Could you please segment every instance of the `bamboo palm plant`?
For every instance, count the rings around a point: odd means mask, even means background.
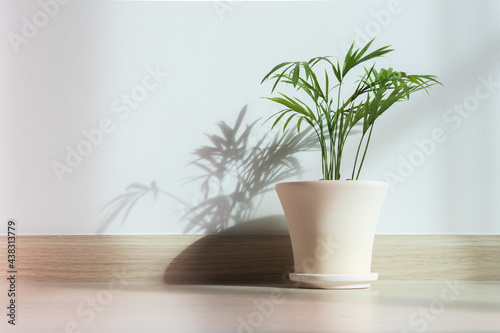
[[[300,134],[301,123],[305,122],[313,128],[321,146],[323,179],[328,180],[339,180],[341,176],[341,163],[345,144],[349,135],[355,126],[359,125],[362,129],[350,179],[358,179],[364,162],[376,119],[397,102],[408,100],[411,94],[420,90],[425,90],[435,84],[441,84],[434,75],[412,75],[389,68],[376,69],[374,64],[368,67],[363,66],[363,71],[353,86],[354,90],[350,96],[345,98],[345,91],[348,87],[347,74],[362,64],[393,51],[388,45],[369,52],[373,40],[362,48],[355,49],[353,42],[345,57],[343,63],[332,61],[331,56],[315,57],[308,61],[284,62],[274,67],[263,79],[261,84],[267,80],[274,81],[271,93],[280,85],[291,86],[298,92],[302,91],[305,98],[292,97],[281,92],[279,97],[269,97],[268,99],[285,107],[267,119],[275,119],[272,128],[282,121],[284,131],[294,118],[296,122],[297,130]]]

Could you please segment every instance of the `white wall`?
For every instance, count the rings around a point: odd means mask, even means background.
[[[361,43],[376,36],[376,47],[391,44],[397,50],[377,63],[383,65],[413,73],[435,73],[445,85],[413,97],[407,104],[400,104],[379,121],[361,178],[393,181],[381,218],[377,233],[442,234],[455,233],[500,234],[500,134],[498,130],[500,93],[500,3],[496,1],[418,1],[250,2],[108,2],[72,1],[66,4],[47,1],[0,2],[0,186],[0,221],[17,220],[20,234],[157,234],[212,233],[250,219],[263,229],[282,228],[281,207],[272,186],[277,179],[266,177],[266,171],[274,170],[288,180],[321,178],[319,151],[307,150],[308,143],[295,141],[273,156],[273,135],[261,121],[278,108],[260,97],[269,95],[270,85],[259,86],[261,78],[275,65],[286,60],[305,60],[318,55],[341,55],[346,45],[356,38]],[[235,138],[247,138],[238,145],[216,147],[209,136],[223,138],[221,128],[234,129],[242,108],[246,110]],[[427,142],[437,130],[444,138],[425,155],[419,152],[419,143]],[[73,156],[67,164],[69,149],[88,151],[80,161]],[[123,98],[132,93],[141,101],[128,107]],[[221,153],[224,157],[211,166],[206,160]],[[89,147],[84,132],[93,133],[94,144]],[[53,169],[56,162],[67,167],[58,173]],[[203,180],[208,174],[214,175],[204,188]],[[302,169],[284,167],[285,160]],[[233,192],[238,186],[243,189],[238,198]],[[242,156],[258,166],[242,163]],[[205,157],[194,165],[198,153]]]

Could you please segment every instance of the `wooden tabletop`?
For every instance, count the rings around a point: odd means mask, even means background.
[[[0,325],[0,332],[49,332],[54,333],[99,332],[172,332],[215,333],[236,332],[344,332],[500,332],[500,282],[434,281],[378,281],[373,283],[371,289],[361,290],[325,290],[299,289],[290,284],[280,284],[272,286],[198,285],[177,285],[161,283],[143,283],[122,281],[118,273],[115,279],[109,282],[89,283],[26,283],[18,281],[16,287],[16,327],[7,323],[8,317],[3,314]],[[2,313],[6,311],[8,283],[0,282]]]

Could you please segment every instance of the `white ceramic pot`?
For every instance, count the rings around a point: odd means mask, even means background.
[[[371,282],[377,279],[378,274],[371,272],[371,262],[374,236],[382,205],[388,190],[389,184],[384,182],[370,181],[333,180],[321,181],[291,182],[277,184],[276,189],[283,208],[289,229],[293,251],[295,273],[290,273],[290,279],[298,283],[299,287],[314,288],[342,289],[351,288],[368,288]]]

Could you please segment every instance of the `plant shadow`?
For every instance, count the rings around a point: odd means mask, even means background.
[[[305,130],[298,136],[292,131],[273,134],[268,133],[259,137],[255,128],[258,120],[243,126],[243,122],[247,111],[247,105],[240,112],[234,125],[230,126],[222,121],[217,124],[221,134],[207,135],[211,145],[200,147],[193,152],[196,158],[191,164],[201,171],[200,175],[190,180],[201,182],[200,189],[202,196],[201,202],[193,204],[184,215],[184,220],[188,221],[185,232],[191,232],[208,234],[219,233],[235,225],[251,220],[265,193],[273,190],[276,183],[301,175],[303,171],[300,162],[294,154],[318,148],[312,129]]]
[[[292,250],[285,219],[282,215],[254,218],[254,214],[266,193],[273,190],[276,183],[301,175],[302,169],[300,162],[294,155],[300,152],[319,149],[312,128],[297,135],[291,131],[255,137],[255,122],[242,126],[247,110],[246,105],[240,112],[234,125],[230,126],[224,122],[217,123],[221,134],[207,135],[212,145],[201,147],[194,152],[196,159],[191,163],[203,172],[192,180],[201,182],[202,201],[189,208],[184,216],[188,223],[185,231],[209,233],[186,248],[174,258],[165,271],[164,282],[170,284],[220,284],[231,285],[280,284],[288,279],[288,273],[293,265]],[[251,145],[252,137],[255,143]]]
[[[156,199],[159,193],[168,194],[160,190],[154,180],[149,186],[138,183],[133,183],[128,186],[125,193],[116,197],[107,203],[102,209],[105,213],[103,218],[101,220],[96,231],[97,234],[104,234],[105,232],[117,217],[123,212],[122,225],[124,225],[130,213],[140,198],[144,197],[146,194],[151,193],[154,197]]]
[[[293,259],[290,239],[289,235],[274,235],[222,234],[220,235],[208,235],[204,236],[188,246],[173,259],[165,270],[164,275],[164,282],[168,284],[234,285],[248,285],[281,284],[288,281],[288,274],[293,266]]]
[[[196,157],[188,164],[198,171],[197,175],[188,180],[189,183],[199,183],[199,195],[193,197],[188,200],[184,200],[173,194],[160,189],[154,180],[150,185],[131,183],[124,193],[114,198],[103,207],[103,216],[96,230],[97,234],[103,234],[121,216],[122,226],[140,199],[147,195],[153,195],[155,199],[159,196],[166,196],[178,203],[182,210],[181,221],[187,223],[183,233],[216,234],[243,222],[251,220],[265,193],[273,190],[274,184],[299,175],[303,172],[300,162],[294,155],[300,152],[316,149],[318,145],[312,130],[303,130],[300,136],[290,132],[272,134],[268,132],[259,136],[257,124],[259,120],[243,125],[248,106],[244,106],[239,113],[235,124],[231,126],[222,120],[217,124],[220,134],[206,134],[211,144],[196,148],[192,154]]]
[[[183,210],[181,221],[186,223],[185,233],[206,235],[184,249],[173,259],[165,270],[164,282],[171,284],[243,284],[281,283],[286,280],[293,265],[292,250],[284,216],[271,216],[260,218],[254,216],[266,193],[273,191],[275,184],[299,176],[304,172],[296,153],[320,149],[313,129],[302,130],[299,136],[293,130],[282,133],[263,132],[258,120],[249,123],[245,121],[248,106],[243,106],[233,126],[221,120],[217,125],[219,133],[206,135],[210,143],[193,150],[194,160],[188,165],[198,171],[187,183],[195,183],[199,191],[198,198],[192,197],[190,203],[160,189],[154,181],[149,185],[134,183],[128,186],[125,193],[113,199],[103,208],[106,212],[98,228],[98,233],[104,233],[121,214],[124,223],[137,202],[146,195],[167,196],[179,203]]]

